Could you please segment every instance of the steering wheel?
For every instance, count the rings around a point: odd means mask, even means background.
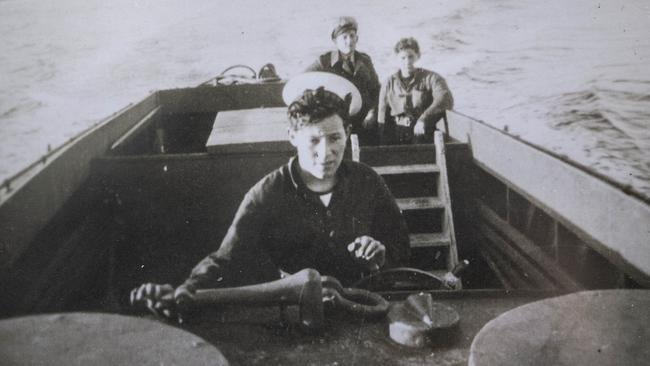
[[[442,278],[429,272],[414,268],[406,267],[397,267],[378,272],[363,278],[356,282],[350,287],[374,291],[407,290],[428,290],[449,289]]]
[[[222,71],[219,75],[204,82],[198,86],[207,86],[240,84],[245,83],[249,83],[254,82],[257,78],[257,74],[254,69],[249,66],[241,64],[237,64],[229,67]],[[234,70],[239,70],[239,73],[232,71]]]

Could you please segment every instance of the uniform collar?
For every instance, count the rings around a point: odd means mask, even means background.
[[[403,89],[407,90],[410,89],[420,80],[421,76],[421,69],[416,67],[411,78],[409,79],[408,84],[404,83],[404,82],[401,76],[401,70],[399,70],[392,76],[397,80],[395,81],[399,82]]]
[[[299,168],[297,167],[298,161],[297,156],[292,156],[294,157],[291,157],[287,165],[287,170],[291,180],[293,187],[298,191],[299,187],[304,186],[302,179],[301,179],[297,170]]]
[[[331,52],[331,55],[330,60],[331,58],[330,66],[334,66],[337,62],[342,61],[343,61],[343,56],[340,51],[336,50]],[[353,63],[351,64],[356,65],[356,55],[357,51],[355,50],[349,57],[349,60]]]
[[[308,189],[301,177],[299,171],[299,164],[297,156],[292,156],[286,166],[292,184],[298,193],[306,197],[309,195],[314,195],[315,193]],[[349,169],[348,164],[344,158],[337,172],[338,178],[337,182],[332,191],[333,192],[339,191],[341,188],[345,189],[349,174]]]

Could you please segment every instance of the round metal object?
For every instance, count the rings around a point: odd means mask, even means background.
[[[0,363],[8,365],[229,365],[227,361],[218,349],[197,336],[178,328],[156,321],[112,314],[92,313],[64,313],[60,314],[40,315],[1,320],[0,323]]]
[[[396,304],[392,306],[388,313],[389,327],[389,335],[392,340],[398,343],[406,346],[419,348],[432,344],[437,339],[449,335],[449,331],[457,326],[460,320],[458,312],[453,308],[446,305],[434,302],[430,294],[421,293],[409,296],[403,303]]]
[[[477,335],[471,345],[469,365],[569,365],[573,366],[586,365],[646,365],[650,357],[650,290],[602,290],[576,293],[526,304],[502,314],[485,325]]]

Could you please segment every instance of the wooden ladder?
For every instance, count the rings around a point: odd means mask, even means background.
[[[356,134],[351,136],[352,159],[369,165],[384,178],[404,216],[409,227],[413,266],[440,275],[452,270],[458,263],[458,257],[447,172],[443,133],[437,130],[434,135],[434,145],[403,145],[359,147]],[[441,255],[445,255],[444,266],[439,259]]]

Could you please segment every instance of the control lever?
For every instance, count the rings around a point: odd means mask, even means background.
[[[469,261],[465,259],[460,262],[450,271],[445,274],[442,279],[443,285],[448,288],[454,290],[460,289],[461,280],[460,277],[462,273],[469,265]]]

